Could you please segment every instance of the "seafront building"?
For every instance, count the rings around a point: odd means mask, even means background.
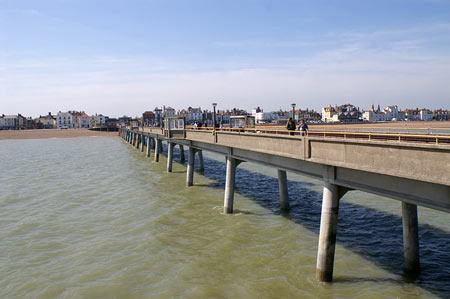
[[[74,122],[73,120],[74,118],[70,112],[63,112],[59,111],[57,115],[57,128],[60,129],[69,129],[74,128]]]
[[[27,125],[27,121],[25,117],[24,118],[21,114],[15,115],[5,115],[3,114],[0,118],[0,129],[5,130],[14,130],[25,129]]]
[[[359,106],[358,108],[351,104],[343,104],[345,105],[338,106],[336,105],[333,107],[330,105],[327,107],[322,108],[322,121],[326,123],[329,122],[357,122],[362,120],[362,114],[359,110]]]
[[[437,121],[450,121],[450,111],[448,110],[438,109],[433,112],[433,119]]]
[[[56,128],[56,119],[49,111],[48,115],[40,116],[39,117],[35,122],[36,126],[36,128],[45,129],[52,129]]]

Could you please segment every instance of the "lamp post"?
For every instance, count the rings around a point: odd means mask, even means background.
[[[213,130],[215,130],[216,126],[216,109],[217,103],[212,103],[213,109]]]
[[[294,103],[291,104],[292,110],[292,118],[294,121],[295,123],[295,108],[296,104]]]

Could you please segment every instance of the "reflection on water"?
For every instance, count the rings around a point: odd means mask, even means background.
[[[7,170],[0,178],[2,190],[0,197],[0,262],[0,298],[25,297],[88,297],[138,298],[179,296],[186,297],[390,297],[448,297],[450,293],[450,233],[447,228],[449,214],[419,208],[422,273],[413,284],[402,280],[402,231],[399,202],[359,192],[350,192],[343,199],[340,206],[334,280],[333,284],[317,283],[314,278],[321,204],[321,182],[288,173],[291,211],[280,214],[276,170],[246,163],[239,166],[236,178],[235,214],[222,215],[225,166],[223,157],[205,153],[204,175],[195,174],[193,187],[185,188],[185,166],[175,163],[173,173],[166,173],[165,157],[157,164],[118,138],[89,138],[37,140],[17,140],[0,142],[0,167]]]

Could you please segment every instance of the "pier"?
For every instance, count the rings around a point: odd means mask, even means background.
[[[401,201],[403,226],[404,262],[404,272],[409,275],[416,275],[420,270],[417,206],[423,206],[445,212],[450,212],[450,146],[446,143],[423,143],[401,142],[402,138],[381,140],[376,138],[363,139],[357,138],[339,138],[339,136],[294,136],[246,131],[208,130],[186,129],[180,120],[174,119],[167,122],[164,128],[148,127],[122,127],[119,131],[120,137],[143,152],[146,147],[146,156],[150,157],[153,150],[154,161],[158,163],[163,141],[168,143],[167,171],[172,172],[173,150],[175,146],[180,146],[180,159],[184,160],[184,147],[189,147],[186,182],[187,187],[194,185],[195,154],[198,158],[200,171],[203,170],[203,150],[223,155],[226,159],[226,178],[223,209],[225,214],[233,213],[236,168],[243,162],[257,163],[277,169],[280,194],[280,209],[289,210],[289,196],[287,186],[287,171],[315,178],[323,181],[323,196],[316,271],[316,278],[320,281],[331,282],[333,278],[336,238],[338,226],[339,200],[348,192],[358,190],[375,194]]]

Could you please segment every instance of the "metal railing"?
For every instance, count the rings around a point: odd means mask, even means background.
[[[203,127],[197,128],[191,127],[187,127],[186,130],[193,130],[209,132],[213,134],[216,132],[234,132],[239,133],[264,134],[302,136],[302,132],[307,137],[337,138],[367,140],[407,142],[432,143],[437,144],[450,144],[450,136],[442,135],[420,134],[382,133],[384,132],[369,132],[341,131],[310,130],[305,132],[297,131],[289,131],[283,128],[264,128],[259,127],[253,128],[221,128]]]
[[[450,135],[450,128],[416,128],[406,127],[372,127],[360,126],[344,127],[344,125],[335,126],[333,125],[310,125],[310,131],[326,131],[349,132],[381,133],[410,134],[445,135]],[[285,129],[285,126],[273,126],[270,128]],[[262,128],[266,128],[269,126],[255,126],[259,129]]]

